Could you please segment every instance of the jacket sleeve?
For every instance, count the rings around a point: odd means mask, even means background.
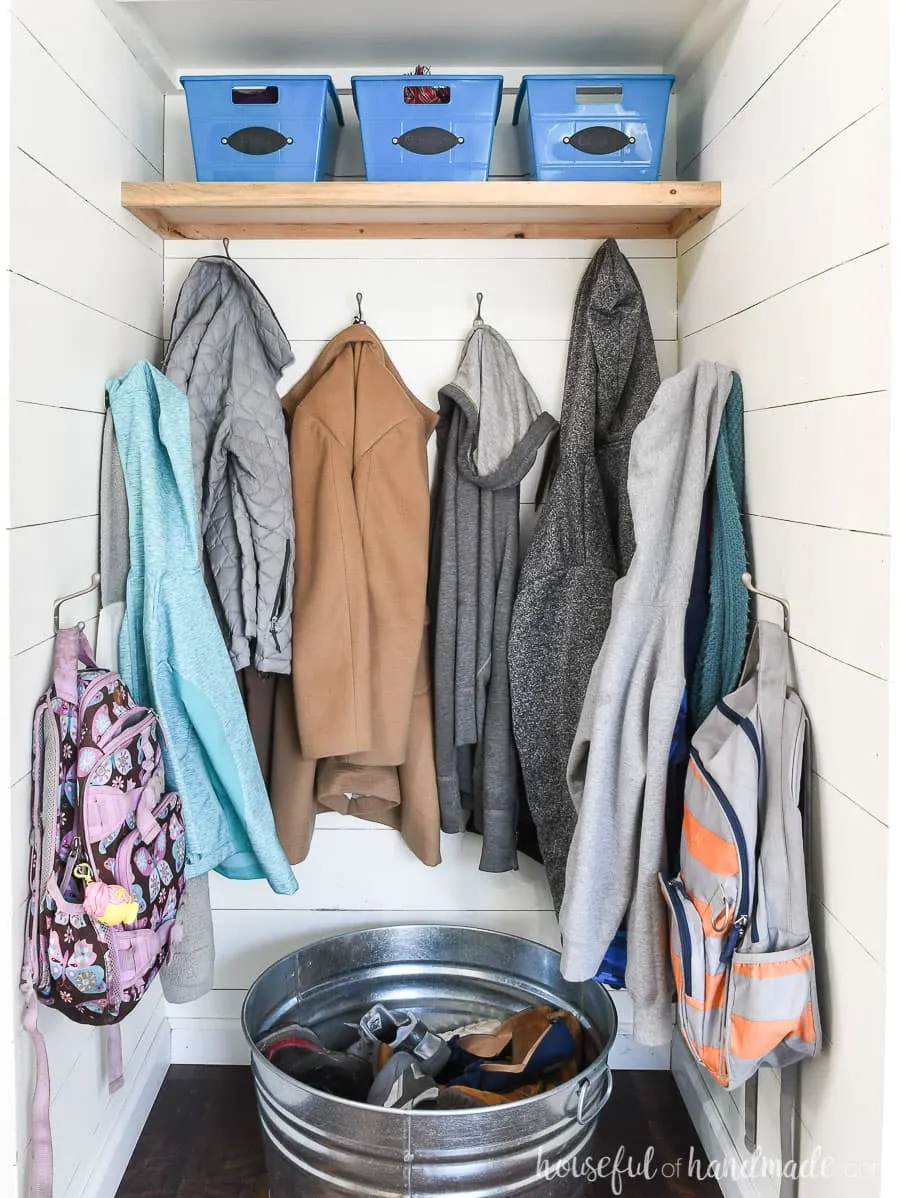
[[[198,609],[194,595],[181,592],[177,578],[167,582],[161,591],[156,618],[160,646],[165,646],[165,660],[157,664],[156,671],[168,670],[177,703],[172,703],[169,734],[174,752],[194,742],[202,751],[203,771],[219,811],[203,809],[198,793],[192,794],[195,836],[204,845],[210,837],[219,840],[214,860],[197,862],[234,879],[266,878],[275,893],[292,894],[299,886],[277,838],[274,820],[237,682],[211,611]],[[176,622],[191,600],[193,604],[189,619]],[[218,827],[222,836],[216,838],[212,828]],[[193,832],[188,825],[189,843]]]
[[[673,700],[664,687],[655,688],[655,678],[671,669],[661,615],[642,624],[633,608],[612,624],[595,666],[569,762],[569,790],[578,811],[578,822],[567,864],[565,894],[560,915],[563,948],[561,972],[568,981],[593,978],[627,913],[628,951],[625,984],[634,1003],[634,1035],[641,1044],[664,1044],[672,1032],[667,970],[666,931],[657,873],[664,867],[665,807],[668,753],[681,695]]]
[[[244,534],[250,542],[241,549],[255,564],[256,595],[245,594],[245,617],[249,635],[255,635],[254,665],[259,671],[281,674],[291,673],[292,603],[294,568],[294,524],[290,467],[284,417],[274,381],[267,367],[260,363],[255,376],[266,385],[243,389],[233,397],[233,414],[228,442],[230,483],[235,492],[233,508],[246,514]]]

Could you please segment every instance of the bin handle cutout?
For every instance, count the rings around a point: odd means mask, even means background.
[[[449,104],[451,100],[451,87],[444,85],[438,86],[417,84],[404,86],[403,97],[405,104],[419,104],[436,105]]]
[[[623,86],[612,86],[587,85],[575,87],[575,99],[577,104],[598,103],[621,103],[624,95]]]
[[[279,89],[277,85],[261,85],[259,86],[240,86],[232,88],[232,103],[237,104],[277,104],[279,100]]]

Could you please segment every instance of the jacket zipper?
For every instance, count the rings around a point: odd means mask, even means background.
[[[284,559],[272,614],[269,623],[269,630],[277,650],[280,654],[282,648],[277,633],[277,625],[282,615],[286,599],[286,590],[287,576],[290,558],[290,542],[286,540],[285,545]]]
[[[749,921],[749,860],[746,841],[735,810],[722,789],[705,767],[696,749],[692,748],[690,752],[691,758],[719,803],[729,823],[738,852],[741,873],[740,892],[735,919],[723,948],[721,959],[725,962],[730,961]]]
[[[683,889],[677,880],[666,880],[664,884],[670,895],[670,905],[675,917],[681,948],[682,970],[684,981],[685,994],[688,998],[693,996],[692,975],[692,949],[687,918],[681,905]]]

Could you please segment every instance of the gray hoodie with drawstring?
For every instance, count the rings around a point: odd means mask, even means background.
[[[506,340],[491,327],[478,324],[468,336],[455,379],[441,390],[429,571],[429,601],[434,664],[435,744],[442,827],[445,832],[462,832],[471,821],[484,838],[480,868],[489,873],[517,869],[516,837],[519,795],[519,768],[513,736],[507,655],[508,638],[519,567],[519,497],[521,481],[533,465],[540,446],[558,425],[541,407]]]
[[[668,977],[665,918],[657,878],[664,867],[666,796],[670,747],[685,685],[684,656],[685,617],[693,576],[704,493],[715,453],[722,413],[732,387],[732,373],[724,366],[703,362],[662,383],[646,417],[633,434],[628,470],[628,489],[636,547],[627,575],[615,585],[609,628],[592,672],[568,767],[569,791],[579,815],[567,862],[565,893],[560,915],[563,944],[561,971],[568,981],[592,978],[627,914],[627,949],[625,983],[634,1004],[634,1037],[644,1044],[665,1044],[671,1035],[671,989]]]

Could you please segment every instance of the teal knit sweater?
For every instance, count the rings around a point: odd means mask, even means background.
[[[740,578],[748,566],[741,514],[744,478],[743,401],[741,380],[736,372],[732,376],[732,388],[723,413],[712,472],[712,524],[710,548],[711,564],[709,613],[689,691],[691,723],[694,728],[698,727],[719,701],[735,689],[739,680],[746,649],[749,618],[749,595]]]

